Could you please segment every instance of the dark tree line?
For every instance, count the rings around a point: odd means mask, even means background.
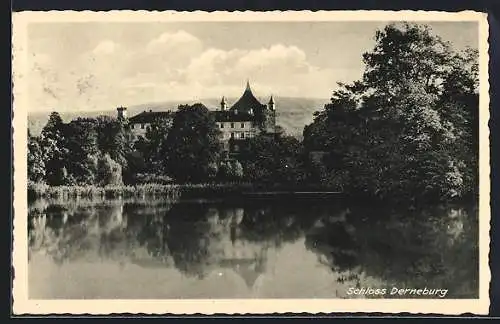
[[[220,134],[212,114],[201,104],[180,106],[172,121],[158,119],[147,131],[145,137],[134,142],[126,123],[109,118],[78,119],[64,125],[58,113],[52,113],[39,138],[29,137],[28,171],[30,180],[34,182],[42,181],[51,185],[70,184],[104,184],[133,183],[138,181],[157,182],[161,177],[170,178],[179,183],[246,181],[268,185],[283,184],[290,186],[314,186],[389,199],[413,200],[422,198],[443,199],[475,194],[478,188],[478,139],[479,117],[478,90],[478,52],[473,50],[458,53],[447,43],[435,35],[425,26],[414,24],[390,24],[375,34],[375,48],[362,56],[366,67],[362,78],[350,84],[341,84],[333,93],[330,103],[315,114],[313,122],[304,128],[302,142],[281,132],[269,134],[264,133],[250,139],[242,146],[239,160],[223,156]],[[139,179],[140,174],[150,175],[148,179]]]
[[[44,182],[50,185],[95,185],[122,184],[122,170],[128,170],[128,163],[127,154],[130,150],[131,144],[130,138],[121,122],[108,117],[88,118],[79,118],[65,124],[57,112],[52,112],[46,125],[38,138],[28,134],[28,177],[31,182]]]
[[[80,118],[64,124],[58,113],[53,112],[39,137],[29,136],[28,172],[31,182],[44,182],[50,185],[83,185],[134,184],[141,181],[150,182],[157,182],[161,179],[169,178],[178,183],[253,181],[264,179],[268,181],[292,182],[296,179],[294,172],[296,165],[294,155],[300,146],[300,142],[289,136],[263,134],[249,141],[243,154],[246,158],[241,161],[224,156],[220,139],[220,132],[212,115],[207,108],[200,104],[180,106],[173,120],[157,120],[147,130],[145,136],[134,141],[130,130],[123,121],[107,117],[89,118]],[[146,178],[139,177],[146,174]]]

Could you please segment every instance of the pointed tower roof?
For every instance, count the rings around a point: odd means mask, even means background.
[[[242,278],[245,283],[250,288],[254,285],[256,281],[264,272],[264,268],[259,262],[252,258],[247,258],[245,259],[224,259],[219,262],[219,266],[223,268],[231,269]]]
[[[223,95],[221,102],[221,104],[225,104],[226,102],[225,98]]]
[[[238,112],[242,112],[249,113],[252,108],[265,106],[256,99],[252,92],[249,81],[247,80],[246,88],[243,94],[240,98],[230,109],[231,110],[237,110]]]
[[[269,101],[269,104],[274,104],[274,102],[275,104],[274,99],[272,94]]]
[[[256,270],[251,268],[251,266],[243,266],[233,270],[240,275],[245,282],[247,286],[247,287],[252,288],[255,284],[256,280],[261,276],[261,272],[257,271]]]

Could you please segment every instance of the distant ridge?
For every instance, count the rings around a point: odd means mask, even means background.
[[[283,128],[287,134],[295,136],[301,136],[304,126],[312,122],[314,112],[322,109],[325,104],[330,101],[327,99],[307,98],[279,97],[275,96],[277,116],[277,124]],[[200,102],[207,106],[210,109],[219,109],[220,102],[221,98],[208,98],[204,99],[195,99],[188,101],[170,101],[140,104],[127,107],[129,117],[133,116],[143,111],[162,111],[169,110],[173,111],[177,110],[178,106],[184,104],[192,104]],[[50,112],[42,112],[28,113],[28,128],[33,135],[38,135],[47,122]],[[116,116],[116,110],[112,109],[111,110],[95,111],[58,112],[66,123],[78,117],[96,117],[101,115],[110,116]],[[226,98],[229,107],[239,98]],[[270,97],[261,97],[257,96],[260,102],[266,104]]]

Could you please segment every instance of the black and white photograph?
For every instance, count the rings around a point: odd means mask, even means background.
[[[220,12],[62,12],[15,13],[13,19],[14,239],[14,311],[20,313],[192,313],[358,312],[487,313],[489,305],[489,168],[487,15],[473,12]]]

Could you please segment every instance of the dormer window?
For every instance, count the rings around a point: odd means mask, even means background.
[[[234,111],[235,116],[237,113],[238,115],[238,110],[236,108]]]

